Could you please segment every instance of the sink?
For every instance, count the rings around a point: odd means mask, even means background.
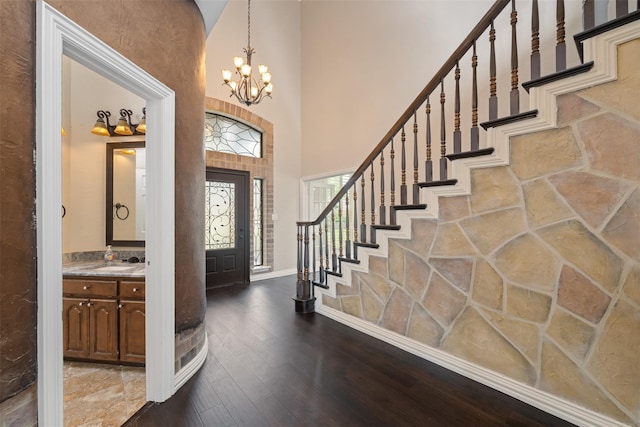
[[[96,268],[95,271],[110,271],[114,272],[127,270],[132,268],[132,266],[105,266],[107,267]]]

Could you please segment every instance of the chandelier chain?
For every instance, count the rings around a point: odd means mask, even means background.
[[[251,25],[251,2],[252,1],[248,0],[248,20],[247,18],[248,26],[248,48],[250,48],[250,44],[251,32],[250,33]]]

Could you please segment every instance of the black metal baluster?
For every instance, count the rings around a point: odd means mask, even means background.
[[[354,214],[353,218],[354,226],[353,224],[354,229],[353,234],[354,234],[353,238],[354,246],[354,258],[357,258],[357,246],[354,244],[358,242],[358,219],[357,202],[358,198],[357,193],[357,185],[355,182],[353,185],[353,206],[354,206],[353,210]]]
[[[365,208],[366,210],[365,203],[365,184],[364,171],[361,177],[361,220],[360,231],[361,237],[360,235],[361,242],[366,243],[366,221]]]
[[[425,109],[426,117],[426,149],[425,172],[425,181],[428,182],[432,181],[433,177],[432,152],[431,129],[431,120],[430,122],[431,107],[428,95],[427,97]]]
[[[309,227],[307,224],[304,228],[304,242],[303,263],[304,267],[303,276],[303,280],[305,283],[309,283]],[[304,297],[308,298],[310,297],[310,293],[306,293]],[[308,287],[311,288],[311,286]]]
[[[386,217],[385,194],[385,185],[384,162],[384,148],[380,152],[380,197],[379,218],[379,222],[382,226],[386,224]]]
[[[319,282],[321,283],[325,283],[325,272],[323,256],[324,255],[323,246],[323,241],[322,236],[323,238],[322,227],[322,223],[320,223],[318,228],[319,230],[319,236],[318,240],[319,244]]]
[[[562,71],[566,69],[566,54],[565,31],[565,15],[564,0],[557,0],[556,21],[556,28],[557,26],[556,35],[556,72]]]
[[[626,0],[616,0],[616,18],[619,18],[627,14],[628,14],[628,1]]]
[[[371,170],[370,175],[370,211],[371,215],[370,230],[370,242],[375,244],[376,235],[374,227],[376,223],[375,206],[375,182],[374,169],[374,165],[373,160],[370,165]]]
[[[478,116],[478,98],[477,75],[477,67],[478,63],[476,51],[476,44],[474,41],[473,45],[472,66],[472,124],[470,132],[470,150],[474,151],[479,149],[479,139]]]
[[[351,242],[350,238],[349,209],[349,191],[347,191],[345,197],[345,214],[346,230],[345,253],[346,258],[351,258]]]
[[[441,110],[441,142],[440,171],[440,180],[445,181],[447,178],[447,170],[446,145],[446,131],[445,108],[445,101],[444,82],[441,78],[441,92],[440,96]]]
[[[516,0],[511,0],[512,8],[510,20],[512,30],[511,45],[511,81],[510,104],[510,114],[514,115],[519,113],[519,106],[518,67],[518,61],[517,30],[517,21]]]
[[[400,187],[401,205],[407,205],[407,196],[406,173],[406,136],[404,126],[403,126],[401,134],[401,183]]]
[[[337,262],[336,245],[336,244],[335,221],[335,206],[331,211],[331,232],[332,252],[331,256],[332,264],[332,270],[335,272],[339,271],[338,270]]]
[[[533,0],[532,5],[532,11],[531,34],[532,39],[531,44],[531,54],[530,58],[531,64],[531,80],[539,78],[541,74],[541,67],[539,47],[540,47],[539,34],[539,15],[538,0]]]
[[[303,250],[302,229],[303,231],[302,225],[298,225],[297,240],[297,288],[296,295],[297,293],[297,298],[301,298],[303,291],[301,287],[303,278],[303,271],[302,256]]]
[[[315,226],[316,225],[312,226],[312,252],[311,271],[312,279],[315,283],[316,279],[316,273],[317,269],[316,262],[316,239]]]
[[[414,136],[413,153],[414,157],[413,168],[413,179],[412,194],[413,204],[419,204],[419,188],[418,183],[419,175],[418,170],[419,166],[418,155],[418,134],[417,113],[418,112],[414,111],[414,115],[413,132]]]
[[[461,146],[460,114],[460,72],[459,63],[457,60],[455,71],[455,85],[454,108],[454,123],[453,142],[454,146],[453,151],[455,153],[459,153],[462,151]]]
[[[595,26],[595,0],[583,0],[583,30],[589,30]]]
[[[493,120],[497,119],[498,115],[498,105],[496,75],[496,57],[495,46],[496,34],[493,21],[491,21],[491,25],[489,34],[490,46],[490,86],[489,109],[489,120]]]
[[[344,254],[343,249],[343,238],[342,217],[342,198],[338,203],[338,236],[339,254],[338,252],[339,257],[343,257]]]
[[[330,220],[326,216],[324,221],[325,227],[325,262],[326,270],[330,270],[329,255],[329,240],[328,221]]]
[[[395,205],[395,168],[394,161],[395,157],[394,144],[393,138],[391,139],[390,156],[391,161],[390,170],[390,225],[396,225],[396,211],[394,207]]]

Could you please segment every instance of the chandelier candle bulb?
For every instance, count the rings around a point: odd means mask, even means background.
[[[243,64],[240,70],[241,74],[244,78],[248,78],[251,74],[252,71],[252,67],[248,64]]]
[[[252,69],[251,62],[252,56],[255,52],[250,43],[251,37],[250,29],[251,17],[251,0],[248,0],[248,16],[247,20],[248,24],[248,39],[247,46],[244,50],[246,57],[246,61],[243,57],[237,56],[233,56],[233,62],[236,69],[237,81],[232,81],[233,75],[232,71],[225,69],[221,70],[224,83],[223,84],[229,86],[231,90],[231,96],[235,96],[240,102],[248,106],[259,103],[265,97],[270,97],[273,89],[271,82],[272,75],[268,71],[268,66],[262,64],[258,65],[258,72],[261,82],[257,78],[252,75]]]

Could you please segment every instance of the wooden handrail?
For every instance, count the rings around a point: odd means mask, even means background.
[[[460,59],[473,45],[476,40],[482,35],[492,22],[510,2],[510,0],[497,0],[449,58],[441,67],[434,76],[381,140],[369,155],[356,170],[331,201],[314,221],[297,222],[297,225],[318,225],[331,211],[336,206],[339,201],[356,182],[375,159],[381,151],[402,128],[403,125],[411,118],[414,113],[426,100],[429,95],[440,85],[441,81],[453,68]]]

